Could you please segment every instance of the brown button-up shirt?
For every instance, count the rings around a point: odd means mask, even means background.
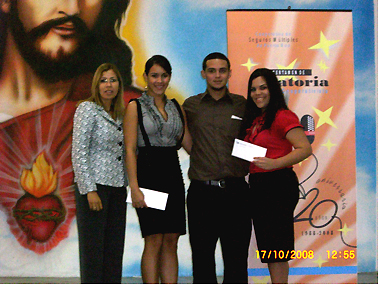
[[[242,96],[227,92],[225,96],[217,101],[212,98],[207,92],[186,98],[183,107],[186,113],[189,129],[193,142],[190,158],[189,178],[202,181],[233,177],[244,177],[248,172],[249,162],[243,160],[235,157],[231,156],[234,140],[239,134],[245,109],[246,99]]]

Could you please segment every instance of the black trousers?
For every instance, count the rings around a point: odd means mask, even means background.
[[[251,213],[258,249],[261,254],[264,249],[268,253],[264,256],[260,254],[261,263],[285,262],[291,260],[290,254],[294,249],[294,211],[299,199],[299,182],[296,174],[292,168],[286,168],[269,172],[258,173],[250,174],[249,179],[251,191]],[[279,253],[281,250],[284,254],[284,258],[280,258],[279,255],[273,254],[268,255],[269,252],[275,252]]]
[[[122,273],[122,264],[124,248],[125,231],[126,223],[126,191],[125,187],[114,187],[97,184],[97,192],[102,202],[103,210],[98,212],[89,210],[87,195],[80,195],[77,188],[76,190],[77,224],[78,228],[79,244],[80,268],[81,283],[90,283],[94,284],[105,283],[121,283]]]
[[[252,226],[248,211],[248,186],[243,178],[227,179],[226,188],[220,188],[217,186],[209,186],[200,181],[192,180],[188,191],[187,202],[190,244],[192,251],[193,277],[193,283],[212,284],[217,283],[216,273],[215,254],[216,244],[220,239],[223,260],[224,264],[224,279],[223,283],[248,283],[247,263],[249,246]]]

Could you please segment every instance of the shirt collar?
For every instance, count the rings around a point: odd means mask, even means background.
[[[117,124],[121,124],[123,120],[119,118],[113,119],[113,117],[105,110],[103,106],[101,106],[95,103],[97,109],[101,114],[104,117],[113,122],[116,122]]]
[[[207,89],[202,95],[201,97],[201,101],[208,100],[214,100],[212,96],[209,93]],[[232,97],[231,99],[230,93],[228,89],[226,89],[226,92],[224,97],[223,97],[219,100],[218,101],[222,100],[223,102],[223,100],[232,102]]]
[[[151,104],[155,105],[153,104],[155,104],[154,101],[154,97],[153,97],[149,95],[145,92],[144,91],[141,97],[144,101],[145,100]],[[164,101],[167,102],[167,97],[164,93]]]

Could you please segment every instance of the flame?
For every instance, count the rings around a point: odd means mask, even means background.
[[[25,191],[29,193],[38,198],[42,197],[51,193],[56,189],[57,185],[57,172],[54,172],[53,168],[46,160],[42,152],[37,158],[31,169],[32,170],[24,169],[21,176],[21,185]]]

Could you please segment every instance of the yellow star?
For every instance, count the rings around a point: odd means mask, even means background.
[[[353,230],[347,227],[346,222],[343,228],[338,230],[339,231],[341,231],[342,232],[345,237],[349,231],[353,231]]]
[[[328,149],[328,151],[330,151],[331,147],[336,146],[336,144],[334,144],[329,140],[331,139],[328,139],[327,143],[321,145],[327,147]]]
[[[320,63],[317,64],[324,73],[325,71],[325,70],[329,68],[325,63],[325,62],[321,60]]]
[[[250,73],[251,68],[259,64],[252,63],[249,57],[247,63],[243,64],[240,65],[247,67],[247,68]]]
[[[296,58],[294,61],[290,63],[287,67],[283,66],[284,65],[277,64],[278,69],[290,70],[295,68],[294,67],[294,66],[297,60]],[[279,80],[284,80],[288,78],[291,79],[296,80],[296,77],[294,76],[278,76],[279,78]]]
[[[314,263],[318,264],[318,268],[319,266],[321,268],[323,263],[329,262],[327,260],[323,260],[320,254],[318,258],[316,261],[311,261]]]
[[[268,283],[270,279],[270,278],[271,277],[267,276],[262,279],[256,277],[252,277],[252,279],[255,285],[256,284],[268,284]]]
[[[326,123],[335,128],[337,128],[337,127],[334,123],[330,118],[331,112],[333,108],[334,107],[330,107],[329,109],[324,112],[321,111],[313,107],[312,107],[315,111],[319,117],[319,121],[317,123],[316,129],[321,126],[325,123]]]
[[[338,40],[327,40],[322,31],[320,33],[320,42],[317,44],[309,48],[310,49],[322,49],[328,58],[329,58],[329,47],[333,45],[338,42],[340,41]]]

